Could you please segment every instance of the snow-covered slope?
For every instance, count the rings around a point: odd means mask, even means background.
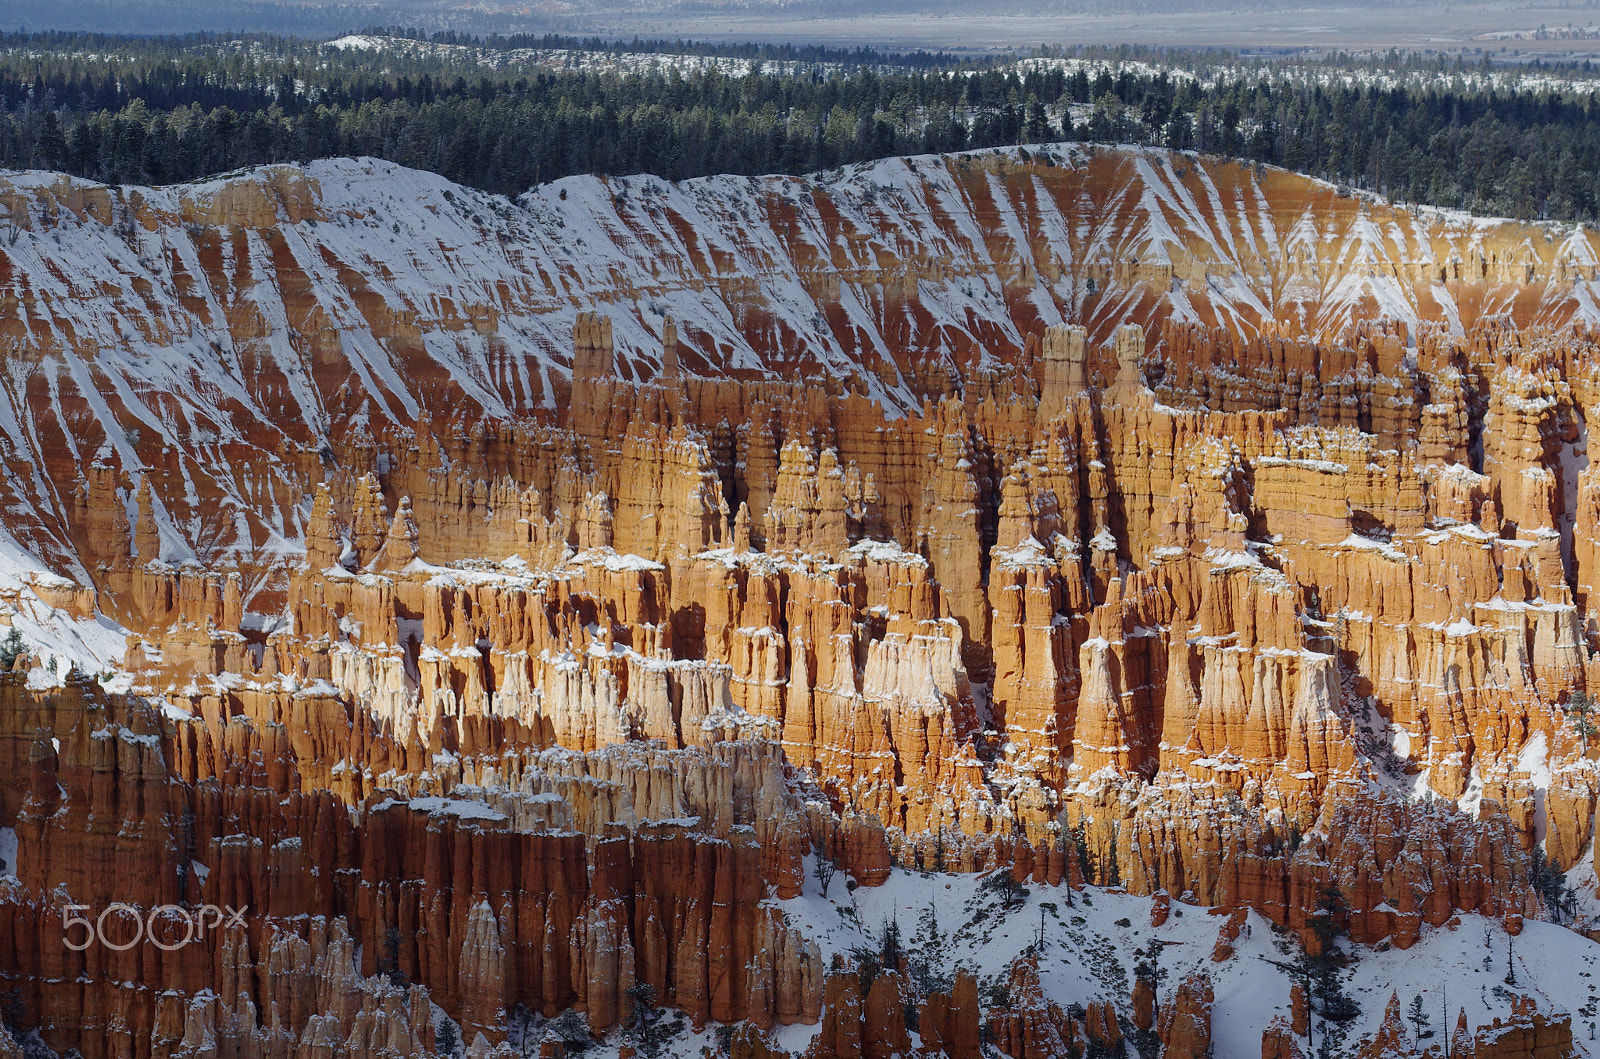
[[[931,910],[938,927],[944,973],[964,967],[983,980],[1003,979],[1012,960],[1043,935],[1040,979],[1047,996],[1063,1007],[1109,1000],[1122,1015],[1131,1017],[1130,989],[1138,952],[1154,940],[1163,941],[1162,964],[1169,977],[1157,1000],[1164,1005],[1193,970],[1209,974],[1216,990],[1212,1021],[1214,1055],[1236,1057],[1259,1055],[1262,1033],[1275,1016],[1289,1017],[1291,976],[1273,964],[1293,963],[1299,942],[1252,910],[1228,959],[1213,961],[1213,948],[1226,918],[1174,901],[1165,924],[1151,927],[1151,899],[1093,886],[1071,895],[1066,887],[1030,886],[1027,901],[1008,913],[983,885],[985,876],[921,873],[897,869],[888,884],[847,892],[837,879],[825,901],[809,874],[805,896],[783,903],[784,910],[822,947],[825,966],[833,955],[875,945],[885,923],[894,920],[913,952],[929,940],[924,925]],[[1587,1016],[1600,989],[1600,945],[1564,927],[1529,920],[1518,938],[1510,939],[1500,922],[1465,913],[1451,927],[1426,928],[1419,942],[1407,950],[1342,944],[1351,960],[1342,976],[1345,989],[1359,1004],[1362,1013],[1346,1026],[1350,1055],[1356,1042],[1378,1032],[1390,994],[1398,992],[1404,1008],[1421,995],[1434,1032],[1447,1020],[1451,1030],[1464,1010],[1471,1030],[1511,1016],[1514,996],[1532,996],[1543,1014],[1572,1014],[1575,1041],[1582,1056],[1600,1055],[1600,1047],[1587,1040]],[[783,1046],[799,1052],[814,1028],[786,1028]],[[1517,986],[1507,988],[1508,957],[1516,969]]]
[[[556,407],[568,383],[574,315],[596,309],[612,316],[621,376],[649,380],[658,370],[665,319],[676,318],[686,371],[760,379],[828,373],[896,408],[1014,358],[1029,333],[1074,318],[1104,341],[1118,323],[1175,317],[1252,331],[1276,321],[1326,334],[1368,315],[1467,323],[1484,313],[1510,312],[1525,323],[1600,316],[1593,280],[1600,257],[1595,235],[1386,207],[1285,172],[1153,150],[1053,146],[953,156],[891,159],[807,178],[571,178],[537,188],[516,202],[454,186],[440,177],[365,159],[270,167],[190,186],[104,188],[41,172],[0,176],[0,498],[17,541],[57,570],[85,579],[90,542],[76,485],[96,461],[116,469],[120,501],[129,504],[140,473],[150,476],[166,559],[226,547],[264,557],[295,549],[302,530],[309,476],[323,443],[374,421],[524,413]]]
[[[820,946],[825,967],[836,953],[853,962],[857,950],[875,950],[891,920],[899,929],[902,948],[913,962],[932,956],[936,974],[967,970],[984,986],[1005,984],[1011,963],[1043,939],[1038,972],[1044,995],[1063,1009],[1109,1001],[1129,1026],[1134,1013],[1130,995],[1141,950],[1159,940],[1165,979],[1156,999],[1162,1008],[1172,1002],[1179,985],[1195,971],[1210,977],[1216,997],[1211,1012],[1212,1055],[1237,1059],[1260,1055],[1262,1034],[1275,1019],[1290,1020],[1292,976],[1281,969],[1299,953],[1298,940],[1251,911],[1227,959],[1213,960],[1214,944],[1227,917],[1175,901],[1164,925],[1151,926],[1151,899],[1097,886],[1071,892],[1065,887],[1030,885],[1027,900],[1008,912],[984,885],[987,876],[924,873],[897,869],[885,885],[846,891],[843,878],[834,879],[826,900],[808,873],[804,897],[779,903],[786,916]],[[1404,1025],[1411,1043],[1438,1048],[1464,1012],[1470,1032],[1511,1019],[1516,998],[1531,998],[1544,1016],[1571,1016],[1576,1055],[1600,1056],[1587,1030],[1600,1003],[1600,945],[1566,928],[1532,920],[1512,939],[1498,920],[1463,913],[1441,928],[1427,928],[1410,949],[1341,945],[1348,961],[1339,976],[1344,990],[1359,1006],[1359,1016],[1333,1028],[1342,1044],[1333,1054],[1355,1055],[1360,1043],[1377,1035],[1392,994],[1407,1013],[1419,996],[1426,1022]],[[799,1024],[777,1028],[770,1039],[795,1056],[811,1045],[819,1027]],[[714,1036],[680,1027],[670,1041],[674,1054],[694,1054]],[[629,1038],[619,1031],[609,1038],[599,1054],[612,1055]],[[1328,1026],[1320,1020],[1312,1027],[1318,1043]],[[1514,967],[1516,985],[1504,981]]]

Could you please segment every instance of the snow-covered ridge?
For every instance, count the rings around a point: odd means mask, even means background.
[[[1140,78],[1166,75],[1170,80],[1191,82],[1206,90],[1237,82],[1268,84],[1289,87],[1336,87],[1380,90],[1413,89],[1438,92],[1479,93],[1484,91],[1591,94],[1600,90],[1600,78],[1555,75],[1541,69],[1512,64],[1486,70],[1475,66],[1445,75],[1434,68],[1387,69],[1374,65],[1346,65],[1318,62],[1218,62],[1186,66],[1117,59],[1033,57],[1013,64],[1019,75],[1042,70],[1062,70],[1071,75],[1081,71],[1092,79],[1104,72],[1115,78],[1125,72]]]
[[[327,42],[323,47],[340,51],[367,52],[413,59],[435,59],[493,69],[541,70],[546,72],[628,74],[676,72],[683,75],[715,71],[729,77],[743,77],[755,72],[792,76],[815,73],[825,76],[848,71],[839,63],[765,60],[664,52],[620,52],[566,48],[497,49],[364,34],[352,34]]]
[[[1488,69],[1472,66],[1445,75],[1433,67],[1386,69],[1379,65],[1314,62],[1226,61],[1187,64],[1128,59],[1035,56],[989,67],[947,71],[946,76],[973,77],[995,68],[1023,75],[1049,69],[1085,73],[1092,79],[1102,73],[1154,78],[1162,75],[1209,89],[1235,82],[1264,83],[1288,87],[1336,87],[1390,90],[1399,88],[1462,92],[1547,92],[1589,94],[1600,89],[1600,78],[1554,74],[1516,64]],[[495,69],[543,70],[549,72],[633,74],[677,72],[687,74],[715,71],[731,77],[742,77],[756,71],[791,76],[814,73],[851,75],[862,68],[854,64],[765,60],[666,52],[628,52],[559,48],[499,49],[369,34],[352,34],[324,43],[323,48]],[[1520,39],[1521,31],[1506,31],[1477,39]],[[891,63],[874,67],[878,71],[896,69]],[[1591,27],[1581,32],[1593,35],[1599,31]]]
[[[1600,317],[1593,281],[1600,255],[1594,233],[1392,208],[1286,172],[1153,149],[1045,145],[997,151],[888,159],[805,177],[573,177],[535,188],[514,202],[370,158],[267,167],[189,185],[109,188],[36,171],[0,176],[0,206],[17,225],[0,240],[0,302],[11,307],[0,330],[0,447],[7,457],[0,489],[19,548],[82,582],[84,535],[67,517],[71,488],[96,462],[117,470],[130,515],[135,476],[165,452],[181,454],[155,482],[162,559],[181,562],[200,549],[247,549],[261,559],[296,551],[307,507],[295,455],[379,423],[482,414],[504,418],[555,406],[568,381],[575,314],[592,309],[611,316],[621,378],[654,379],[668,316],[678,323],[682,364],[693,375],[789,378],[795,371],[833,375],[892,409],[918,406],[930,361],[960,374],[1004,365],[1044,326],[1080,319],[1100,342],[1120,323],[1175,318],[1251,331],[1274,319],[1326,335],[1370,314],[1468,324],[1475,314],[1513,310],[1524,324]],[[1458,305],[1459,282],[1471,281],[1473,295]]]

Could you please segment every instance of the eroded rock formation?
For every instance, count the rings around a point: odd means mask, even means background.
[[[1485,258],[1457,276],[1462,236],[1445,221],[1392,226],[1390,273],[1415,318],[1376,324],[1300,248],[1285,261],[1227,261],[1199,234],[1149,261],[1084,262],[1071,245],[959,245],[918,258],[924,279],[864,278],[817,246],[781,264],[740,243],[745,279],[709,238],[653,284],[738,303],[738,343],[673,299],[660,342],[594,287],[558,342],[546,333],[560,269],[473,280],[454,270],[487,217],[452,210],[451,272],[426,305],[386,296],[381,260],[299,262],[278,225],[371,226],[367,207],[318,184],[277,169],[209,191],[150,197],[138,222],[151,234],[189,225],[163,266],[187,313],[129,297],[145,341],[222,358],[250,381],[204,420],[185,397],[181,445],[146,443],[69,392],[62,407],[94,440],[10,461],[17,537],[61,569],[13,593],[65,616],[111,615],[130,633],[114,681],[23,666],[0,677],[1,826],[16,833],[15,881],[0,882],[0,987],[49,1046],[100,1056],[405,1055],[436,1048],[439,1009],[475,1055],[511,1055],[513,1027],[537,1027],[542,1055],[564,1052],[558,1029],[643,1036],[662,1007],[694,1026],[746,1024],[720,1045],[736,1055],[775,1055],[779,1027],[815,1026],[809,1056],[977,1055],[983,1036],[1015,1059],[1137,1042],[1176,1059],[1212,1050],[1214,986],[1199,970],[1065,1003],[1050,994],[1039,954],[1020,954],[981,989],[969,967],[931,985],[910,961],[828,953],[791,912],[818,857],[870,888],[902,869],[995,872],[1037,887],[1110,886],[1150,900],[1153,925],[1200,905],[1220,911],[1199,959],[1222,969],[1250,939],[1251,914],[1315,949],[1322,915],[1357,943],[1407,948],[1470,912],[1517,930],[1552,911],[1540,863],[1574,867],[1593,838],[1600,742],[1582,709],[1597,685],[1600,482],[1587,464],[1587,417],[1600,401],[1600,337],[1572,316],[1571,269],[1499,275]],[[1324,216],[1333,234],[1382,208],[1227,165],[1097,153],[1069,167],[1035,157],[895,162],[929,182],[962,187],[981,231],[1017,196],[1035,213],[1128,171],[1167,188],[1205,180],[1266,195],[1268,217]],[[67,904],[248,908],[241,920],[176,950],[71,951],[55,929]],[[874,338],[826,316],[831,339],[762,347],[782,314],[745,288],[788,267],[837,316],[845,282],[873,286]],[[1266,289],[1289,275],[1327,285],[1248,322],[1218,303],[1180,320],[1162,291],[1238,268]],[[1558,1054],[1571,1045],[1571,1018],[1520,1004],[1501,1025],[1462,1029],[1473,1055]],[[943,337],[912,289],[980,274],[997,276],[995,320]],[[31,187],[59,227],[85,239],[111,192]],[[276,255],[272,313],[220,261],[260,244]],[[1285,993],[1284,1018],[1261,1028],[1263,1056],[1301,1055],[1307,1012]],[[40,318],[88,313],[30,285],[32,242],[3,275]],[[276,420],[272,456],[238,424],[294,399],[323,411]],[[64,365],[84,352],[13,329],[13,353]],[[83,486],[49,502],[30,493],[34,465]],[[1405,1026],[1386,1018],[1370,1047],[1399,1055]],[[1466,327],[1437,326],[1447,293]],[[1099,300],[1083,300],[1080,275],[1102,275]],[[827,222],[866,239],[867,218]],[[777,364],[826,376],[782,382]],[[569,211],[537,193],[537,217]]]

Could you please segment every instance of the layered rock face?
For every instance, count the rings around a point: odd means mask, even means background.
[[[810,1025],[809,1056],[977,1055],[983,1038],[1018,1059],[1134,1044],[1175,1058],[1212,1053],[1216,988],[1203,969],[1062,1004],[1037,953],[1021,954],[981,990],[970,972],[931,985],[909,961],[832,955],[788,911],[824,860],[869,889],[900,868],[995,873],[1043,888],[1097,885],[1153,898],[1153,924],[1194,905],[1223,911],[1203,959],[1225,965],[1249,936],[1249,910],[1314,950],[1329,915],[1355,942],[1404,948],[1474,912],[1514,932],[1551,912],[1547,870],[1579,865],[1592,838],[1600,738],[1586,718],[1600,628],[1587,609],[1600,573],[1600,483],[1588,467],[1586,418],[1600,400],[1600,341],[1581,321],[1584,239],[1525,243],[1526,231],[1394,213],[1285,175],[1143,151],[900,160],[829,182],[777,181],[727,192],[739,222],[713,211],[720,184],[571,181],[511,205],[354,162],[141,196],[24,179],[38,230],[0,260],[19,320],[8,341],[41,366],[11,398],[42,447],[11,452],[12,536],[78,581],[38,577],[27,592],[61,614],[113,615],[129,632],[114,681],[26,670],[0,677],[1,827],[16,832],[15,879],[0,886],[0,990],[51,1048],[101,1055],[418,1055],[439,1048],[439,1012],[477,1055],[563,1049],[557,1028],[642,1034],[658,1005],[695,1026],[746,1024],[716,1047],[756,1057]],[[248,909],[178,950],[63,947],[62,911],[117,903]],[[1573,1047],[1570,1019],[1521,1007],[1502,1026],[1464,1026],[1464,1046],[1483,1056]],[[40,230],[114,259],[131,286],[74,293]],[[150,366],[109,339],[111,325],[186,357],[157,399]],[[1120,231],[1103,261],[1065,217],[1088,212]],[[1299,1055],[1300,1026],[1263,1026],[1262,1055]],[[422,207],[385,213],[359,196],[364,181]],[[1412,319],[1373,322],[1369,296]],[[1260,296],[1220,298],[1222,274]]]
[[[1281,171],[1174,153],[1065,146],[889,160],[811,178],[573,178],[535,189],[514,203],[370,159],[272,167],[212,182],[170,188],[106,187],[41,173],[0,177],[18,236],[0,252],[0,351],[19,371],[0,397],[9,424],[3,496],[10,530],[27,549],[81,582],[122,589],[120,538],[108,533],[148,488],[151,525],[136,557],[242,563],[256,574],[306,533],[306,506],[333,447],[359,443],[363,429],[554,412],[596,374],[595,345],[570,341],[579,317],[606,313],[616,380],[632,383],[687,376],[770,382],[805,376],[831,396],[860,392],[899,412],[953,395],[1007,394],[1020,367],[1059,365],[1037,377],[1047,392],[1115,381],[1110,344],[1118,326],[1179,320],[1274,347],[1259,353],[1287,404],[1324,403],[1323,426],[1361,419],[1361,401],[1388,417],[1387,392],[1344,402],[1343,389],[1363,387],[1355,363],[1309,361],[1305,343],[1377,317],[1466,324],[1507,315],[1520,324],[1564,325],[1593,306],[1597,236],[1581,229],[1558,241],[1542,228],[1401,210]],[[1201,384],[1174,378],[1222,403],[1243,386],[1223,345]],[[1044,333],[1060,324],[1085,328],[1087,359],[1061,359],[1074,339]]]

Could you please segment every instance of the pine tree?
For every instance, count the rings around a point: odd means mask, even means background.
[[[1558,869],[1549,859],[1543,848],[1535,845],[1530,857],[1530,880],[1535,890],[1539,893],[1555,922],[1560,923],[1563,915],[1576,913],[1577,904],[1575,891],[1567,883],[1566,874]]]
[[[1596,707],[1589,695],[1582,691],[1576,691],[1570,696],[1566,708],[1572,729],[1581,737],[1583,753],[1587,757],[1589,739],[1600,732],[1589,717]]]
[[[657,1001],[656,991],[653,985],[646,983],[637,983],[624,992],[632,1003],[631,1025],[635,1030],[649,1022]]]
[[[662,1011],[656,1010],[657,996],[655,988],[648,983],[638,983],[624,992],[634,1004],[629,1028],[629,1037],[634,1043],[639,1055],[647,1059],[654,1059],[665,1054],[671,1035],[661,1024]]]
[[[1320,1014],[1322,1022],[1317,1052],[1319,1059],[1330,1059],[1338,1055],[1347,1028],[1343,1025],[1361,1013],[1355,1000],[1344,991],[1341,971],[1344,961],[1337,944],[1346,931],[1346,905],[1339,887],[1330,884],[1323,887],[1318,897],[1311,923],[1317,942],[1316,952],[1302,952],[1297,969],[1305,981],[1308,1001],[1314,1014]],[[1308,1021],[1308,1035],[1312,1029]]]
[[[0,672],[9,672],[27,648],[16,627],[12,627],[8,634],[0,644]]]
[[[984,881],[983,887],[999,896],[1002,911],[1011,912],[1025,903],[1031,892],[1016,879],[1010,867],[997,871]]]
[[[1096,876],[1093,856],[1089,848],[1085,831],[1082,824],[1070,828],[1069,832],[1079,863],[1080,871],[1085,884],[1090,885],[1095,884]]]
[[[1152,1008],[1152,1017],[1158,1021],[1159,1011],[1159,996],[1161,988],[1169,973],[1161,964],[1161,955],[1167,943],[1157,939],[1151,939],[1145,947],[1136,951],[1135,976],[1150,981],[1153,993]]]
[[[880,944],[881,961],[886,970],[897,972],[901,963],[902,951],[902,938],[897,919],[897,913],[893,913],[882,929]]]
[[[858,946],[849,952],[855,962],[859,988],[864,997],[883,972],[898,972],[904,953],[900,929],[894,915],[884,921],[875,944]]]
[[[1030,95],[1026,108],[1026,117],[1024,127],[1024,141],[1030,143],[1041,143],[1047,138],[1049,127],[1043,106],[1037,97]]]
[[[62,130],[59,117],[53,110],[46,115],[43,127],[39,135],[32,160],[33,164],[48,168],[61,168],[67,164],[69,155],[66,137]]]
[[[454,1059],[457,1053],[458,1041],[458,1036],[455,1024],[447,1019],[441,1018],[436,1028],[435,1039],[437,1055],[446,1059]]]
[[[917,925],[917,938],[911,965],[912,975],[922,994],[949,989],[945,976],[945,955],[946,939],[939,925],[935,901],[931,899],[919,915]]]
[[[399,953],[402,937],[398,926],[390,925],[385,931],[383,939],[383,952],[380,964],[380,972],[390,979],[393,984],[404,987],[409,983],[399,964]]]
[[[1064,879],[1062,888],[1065,898],[1065,904],[1070,908],[1075,907],[1073,892],[1070,877],[1070,863],[1066,860],[1076,852],[1070,848],[1067,835],[1063,834],[1058,840],[1058,845],[1063,857],[1065,873],[1068,877]]]
[[[1416,994],[1409,1008],[1408,1019],[1412,1024],[1415,1038],[1420,1041],[1433,1035],[1431,1030],[1429,1030],[1430,1020],[1425,1011],[1422,995]]]
[[[1447,984],[1441,984],[1441,1008],[1442,1012],[1441,1025],[1441,1034],[1444,1039],[1444,1047],[1445,1059],[1450,1059],[1450,1052],[1451,1048],[1450,1035],[1448,989]]]
[[[813,876],[821,888],[822,898],[827,898],[830,885],[838,866],[819,846],[815,858],[813,866]]]
[[[568,1009],[547,1024],[547,1036],[553,1037],[562,1043],[565,1054],[570,1055],[582,1054],[594,1041],[583,1015],[573,1009]]]

